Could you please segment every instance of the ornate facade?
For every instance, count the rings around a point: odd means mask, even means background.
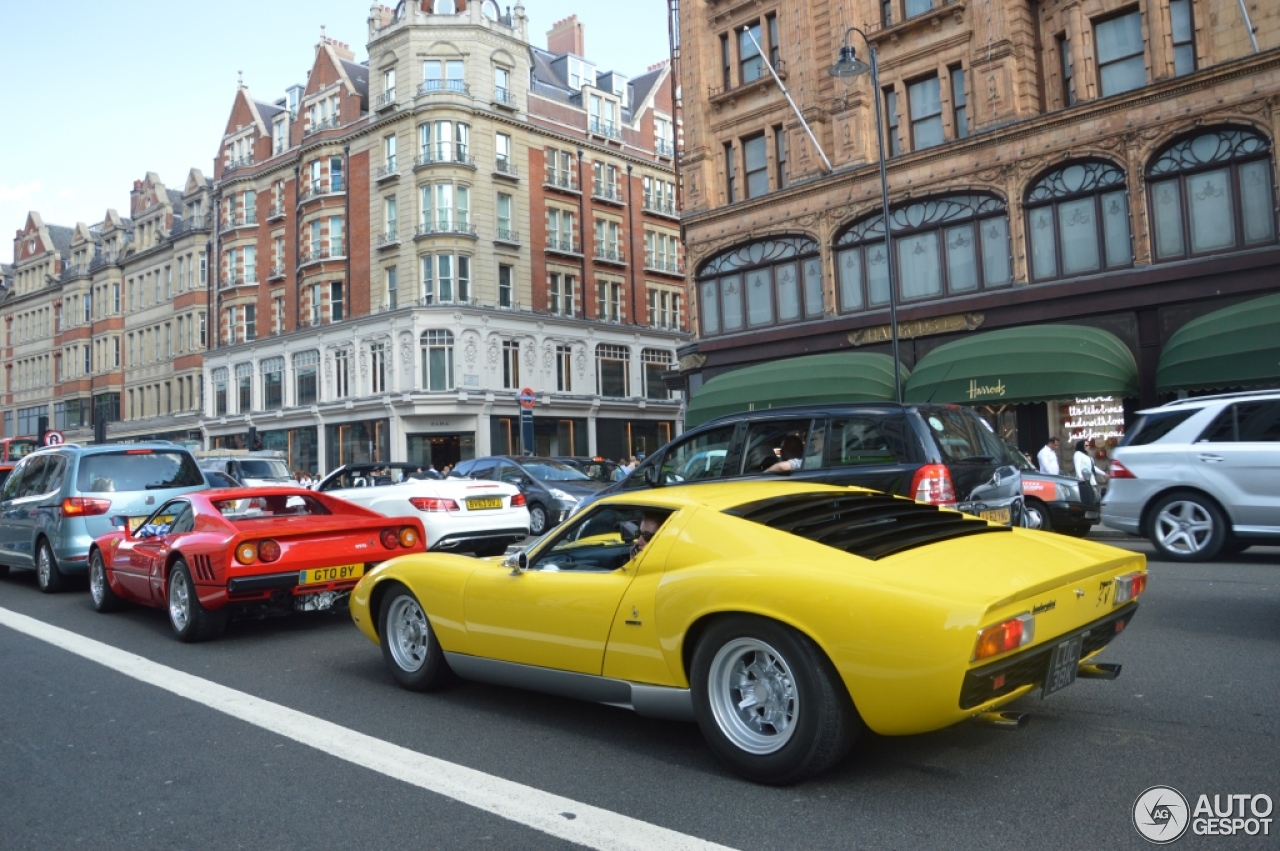
[[[682,351],[682,373],[692,393],[716,374],[778,358],[861,346],[888,352],[889,295],[875,116],[876,98],[883,109],[902,364],[909,369],[933,348],[969,333],[1051,321],[1101,327],[1125,341],[1137,360],[1141,391],[1130,405],[1156,403],[1155,369],[1163,343],[1192,317],[1277,289],[1273,268],[1280,259],[1275,148],[1280,128],[1280,6],[1180,0],[1055,0],[1037,3],[924,0],[854,0],[817,4],[791,0],[711,0],[680,4],[685,157],[682,161],[683,225],[695,295],[693,325],[699,340]],[[880,91],[873,91],[869,74],[847,80],[828,73],[846,40],[865,61],[868,43],[877,51]],[[1023,444],[1030,446],[1055,422],[1041,413],[1022,411]],[[771,59],[821,147],[816,149],[763,62]]]

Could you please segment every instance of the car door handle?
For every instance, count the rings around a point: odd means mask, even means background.
[[[1197,456],[1200,461],[1208,463],[1220,463],[1225,460],[1221,455],[1201,454]]]

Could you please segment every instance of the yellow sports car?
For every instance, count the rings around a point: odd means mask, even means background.
[[[364,577],[351,595],[351,616],[367,637],[380,645],[392,675],[407,689],[430,690],[456,676],[632,708],[643,715],[696,720],[712,750],[739,774],[764,783],[789,783],[817,773],[845,756],[862,726],[885,735],[925,733],[974,717],[1002,725],[1019,723],[1019,716],[995,710],[1037,689],[1047,695],[1082,677],[1113,679],[1120,667],[1090,662],[1131,620],[1146,582],[1145,557],[1121,549],[988,522],[953,511],[856,488],[765,481],[658,487],[603,498],[527,551],[502,560],[429,553],[390,559]]]

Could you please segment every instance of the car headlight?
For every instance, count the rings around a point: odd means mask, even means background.
[[[1080,489],[1078,484],[1073,484],[1057,483],[1058,497],[1059,501],[1077,502],[1081,501]]]
[[[557,488],[549,488],[549,492],[553,498],[558,500],[577,503],[577,498]]]

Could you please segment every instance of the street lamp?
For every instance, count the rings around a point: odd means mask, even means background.
[[[895,396],[898,403],[902,403],[901,367],[899,357],[899,332],[897,318],[897,285],[896,266],[892,244],[885,144],[877,54],[864,32],[855,27],[850,27],[846,32],[837,62],[829,68],[829,75],[841,78],[854,78],[870,71],[872,92],[875,108],[876,129],[882,197],[882,210],[889,290],[889,302]],[[848,43],[850,35],[856,32],[861,36],[867,48],[870,60],[870,65],[857,58],[854,48]]]

